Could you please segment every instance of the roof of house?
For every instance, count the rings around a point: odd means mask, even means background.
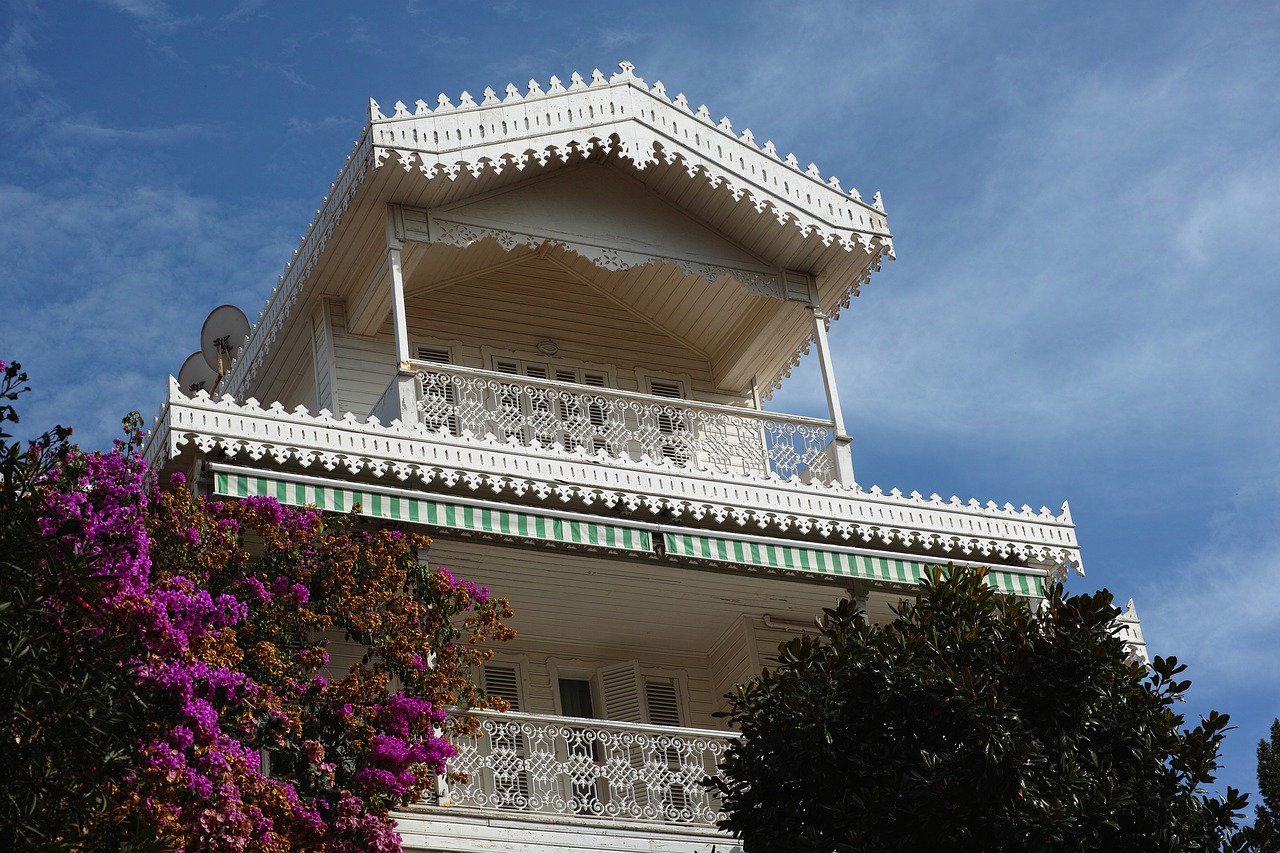
[[[342,269],[350,284],[367,292],[352,297],[355,331],[372,334],[387,315],[390,296],[367,284],[369,272],[349,260],[333,261],[326,249],[339,243],[375,275],[385,243],[385,204],[407,205],[431,219],[431,242],[462,246],[490,238],[504,251],[550,246],[564,249],[600,270],[629,272],[662,262],[688,276],[736,281],[751,295],[786,299],[789,276],[798,273],[813,280],[815,302],[833,319],[885,257],[893,257],[893,244],[879,193],[869,203],[812,164],[802,169],[794,154],[780,157],[771,141],[758,146],[749,128],[736,133],[728,117],[715,121],[705,105],[693,110],[683,94],[670,98],[661,82],[649,85],[624,61],[610,78],[596,70],[588,81],[575,72],[567,86],[554,76],[546,87],[531,79],[524,91],[510,84],[502,96],[487,88],[479,103],[464,91],[455,104],[442,93],[433,108],[420,99],[412,109],[398,101],[389,116],[371,100],[369,121],[257,321],[247,347],[223,386],[235,396],[263,393],[254,383],[294,308],[318,296],[311,284],[324,269]],[[505,192],[524,191],[536,176],[565,174],[587,162],[605,164],[722,240],[730,259],[672,255],[669,250],[596,239],[517,224],[495,232],[450,211]],[[812,342],[812,323],[797,309],[763,326],[757,317],[751,328],[771,348],[747,364],[738,353],[725,382],[738,382],[759,367],[766,390],[776,387]]]

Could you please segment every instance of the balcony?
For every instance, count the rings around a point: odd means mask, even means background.
[[[543,456],[585,458],[597,464],[624,467],[640,464],[659,466],[672,471],[739,477],[754,480],[776,478],[829,483],[837,471],[832,456],[833,427],[830,421],[519,376],[455,366],[415,361],[408,363],[414,372],[395,379],[373,412],[385,423],[398,416],[402,423],[419,424],[445,439],[511,446]]]
[[[712,830],[720,813],[717,799],[700,784],[703,779],[715,772],[717,762],[736,733],[519,713],[472,712],[481,725],[477,734],[454,740],[459,754],[449,761],[448,771],[469,775],[470,783],[442,786],[437,805],[556,818],[592,818],[618,822],[647,822]]]

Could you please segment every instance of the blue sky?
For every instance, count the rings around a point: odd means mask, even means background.
[[[153,414],[213,306],[230,301],[254,318],[366,120],[369,97],[385,105],[459,94],[634,62],[639,73],[822,169],[867,196],[883,192],[899,258],[873,279],[831,332],[860,483],[1054,508],[1070,500],[1088,574],[1069,583],[1076,592],[1105,587],[1136,601],[1151,650],[1190,663],[1189,716],[1222,709],[1240,726],[1228,739],[1222,783],[1254,791],[1254,747],[1280,709],[1280,679],[1272,657],[1280,638],[1280,174],[1280,5],[1243,2],[642,3],[221,2],[0,0],[0,358],[22,360],[34,380],[22,427],[33,433],[56,422],[73,425],[82,444],[106,446],[127,410]],[[820,414],[824,405],[815,369],[807,363],[773,401],[778,410]]]

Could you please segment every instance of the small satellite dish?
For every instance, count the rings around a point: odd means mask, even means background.
[[[244,346],[250,330],[249,324],[244,314],[234,305],[222,305],[212,311],[204,323],[200,337],[201,351],[208,366],[220,377],[227,373],[233,360],[238,356]]]
[[[193,352],[184,362],[178,376],[178,382],[181,389],[187,394],[194,394],[202,389],[210,394],[214,394],[219,378],[217,372],[209,367],[205,360],[202,352]]]

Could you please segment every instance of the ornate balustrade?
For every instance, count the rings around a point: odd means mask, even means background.
[[[420,422],[432,430],[459,437],[490,437],[552,452],[581,451],[606,459],[661,462],[680,469],[730,473],[751,477],[775,476],[829,482],[834,474],[828,447],[833,435],[830,421],[647,395],[451,366],[415,362],[418,391],[417,409]]]
[[[519,713],[472,712],[481,721],[478,734],[454,740],[459,754],[449,761],[448,770],[468,774],[470,783],[452,783],[441,796],[442,804],[566,816],[595,817],[627,821],[651,821],[713,828],[719,814],[717,799],[700,784],[714,769],[733,733]]]

